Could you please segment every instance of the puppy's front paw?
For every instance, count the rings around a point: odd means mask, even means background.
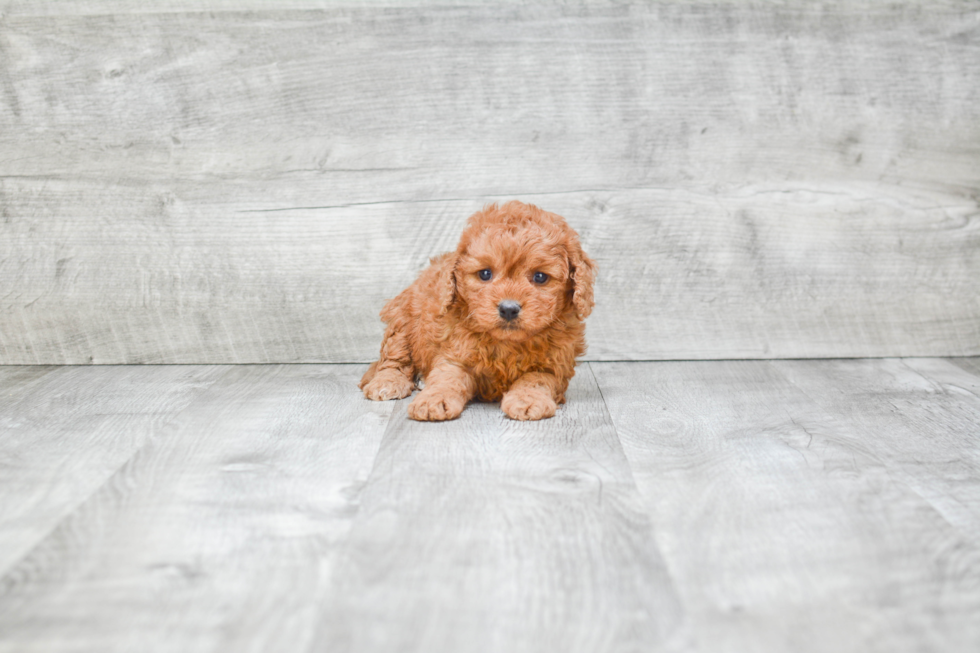
[[[411,419],[421,421],[441,421],[455,419],[460,415],[467,402],[463,398],[455,395],[449,395],[433,390],[423,390],[408,407],[408,415]]]
[[[522,388],[512,390],[506,393],[501,401],[501,409],[511,418],[517,420],[538,420],[552,417],[558,408],[554,399],[548,391],[542,388]]]
[[[364,395],[369,399],[376,401],[399,399],[409,396],[415,388],[414,383],[402,373],[394,369],[385,369],[378,372],[363,388]]]

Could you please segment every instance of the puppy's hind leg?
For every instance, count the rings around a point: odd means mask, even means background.
[[[360,386],[367,398],[376,401],[400,399],[410,396],[415,389],[414,381],[403,371],[397,368],[386,368],[377,370],[372,379]]]
[[[376,374],[377,368],[379,361],[374,361],[376,362],[372,363],[362,377],[358,385],[358,388],[363,389],[365,385],[371,381]]]
[[[358,386],[367,398],[376,401],[400,399],[407,397],[415,390],[414,367],[411,362],[406,338],[400,333],[389,328],[382,344],[380,359],[372,364],[365,373]]]

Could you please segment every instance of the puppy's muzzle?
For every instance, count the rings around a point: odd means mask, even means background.
[[[520,303],[512,300],[503,300],[498,303],[498,312],[501,318],[509,322],[517,318],[521,309]]]

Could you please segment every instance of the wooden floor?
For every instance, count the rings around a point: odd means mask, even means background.
[[[406,402],[368,403],[356,391],[360,365],[0,367],[0,652],[40,651],[423,651],[429,653],[475,651],[773,651],[980,651],[980,358],[582,364],[558,417],[538,424],[508,421],[494,404],[474,405],[451,424],[421,424],[406,420]]]

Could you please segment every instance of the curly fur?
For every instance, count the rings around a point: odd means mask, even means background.
[[[371,365],[358,386],[370,400],[400,399],[412,394],[418,379],[425,379],[424,388],[408,407],[409,417],[419,420],[441,420],[457,418],[469,400],[500,401],[502,410],[513,419],[539,419],[553,416],[574,373],[575,359],[585,352],[584,321],[593,308],[594,262],[583,252],[577,235],[560,216],[514,200],[502,206],[490,205],[470,217],[456,250],[435,257],[414,283],[384,306],[380,316],[387,325],[378,361]],[[510,322],[501,318],[497,305],[505,299],[521,304],[519,316]],[[533,281],[536,271],[549,275],[544,284]],[[479,271],[489,269],[493,276],[489,281],[480,280]]]

